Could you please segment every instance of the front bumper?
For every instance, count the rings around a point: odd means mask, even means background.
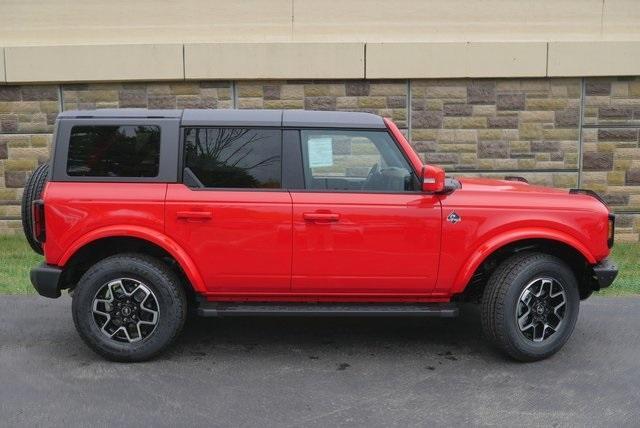
[[[60,285],[60,277],[63,271],[58,267],[41,263],[41,264],[31,269],[30,274],[30,279],[32,284],[39,294],[45,297],[52,298],[57,298],[61,296]]]
[[[597,289],[601,289],[609,287],[615,279],[618,273],[618,269],[617,265],[607,258],[592,267],[594,275],[595,284]]]

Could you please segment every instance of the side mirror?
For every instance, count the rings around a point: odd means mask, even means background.
[[[438,167],[430,165],[424,165],[422,171],[422,192],[437,193],[444,191],[445,181],[445,171]]]

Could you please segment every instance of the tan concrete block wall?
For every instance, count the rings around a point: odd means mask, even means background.
[[[65,110],[107,108],[143,108],[164,109],[187,108],[233,108],[233,94],[232,83],[227,81],[210,81],[204,82],[130,83],[0,86],[0,234],[22,233],[20,218],[20,202],[24,185],[28,177],[38,164],[49,159],[54,121],[62,105]]]
[[[233,108],[232,83],[227,81],[210,81],[204,82],[131,83],[85,84],[62,85],[64,110],[71,110],[77,109],[81,110],[101,108],[139,108],[162,109],[191,108]]]
[[[486,41],[507,40],[538,41],[543,37],[553,40],[575,40],[623,37],[636,39],[640,33],[638,26],[640,6],[636,0],[543,0],[533,1],[511,0],[398,0],[391,2],[380,0],[250,0],[236,1],[214,0],[184,0],[176,2],[113,0],[107,2],[96,0],[56,0],[38,1],[12,0],[3,2],[0,18],[0,39],[9,45],[49,43],[53,44],[174,43],[179,40],[189,43],[227,41],[392,41]]]
[[[636,213],[640,212],[640,77],[630,77],[628,78],[591,78],[585,80],[583,143],[582,170],[582,186],[600,192],[619,215],[618,234],[622,239],[637,241],[640,228],[640,218]]]
[[[51,134],[0,134],[0,235],[22,233],[20,217],[20,203],[25,183],[30,174],[39,164],[48,160],[52,141]]]
[[[640,77],[591,78],[585,79],[585,100],[584,125],[621,125],[626,126],[636,124],[640,125]]]
[[[249,0],[237,1],[215,0],[184,0],[173,2],[159,2],[155,0],[111,0],[107,2],[96,0],[58,0],[36,1],[11,0],[3,2],[0,17],[0,39],[9,45],[50,44],[89,44],[207,42],[219,40],[253,41],[276,40],[290,40],[292,11],[292,0]]]
[[[402,81],[254,81],[237,82],[237,108],[246,108],[328,110],[369,112],[393,119],[402,128],[407,128],[407,82]]]
[[[5,69],[5,61],[4,48],[0,47],[0,84],[6,82]]]
[[[627,37],[637,31],[638,25],[640,21],[640,8],[636,0],[610,0],[603,1],[602,22],[602,29],[603,33],[612,38],[621,37]]]
[[[312,79],[364,79],[493,78],[543,77],[623,76],[640,74],[640,40],[544,41],[515,41],[510,39],[501,41],[438,42],[434,40],[401,42],[345,41],[334,42],[318,41],[255,42],[177,43],[88,45],[17,46],[1,47],[3,65],[0,83],[14,84],[59,82],[106,82],[167,80]]]
[[[592,41],[587,43],[578,41],[552,42],[548,43],[548,60],[547,73],[548,77],[563,76],[620,76],[637,74],[640,67],[640,41],[619,41]]]
[[[60,110],[59,87],[55,85],[36,85],[4,86],[0,85],[0,134],[17,133],[28,133],[51,132],[57,115]]]
[[[4,86],[0,85],[0,234],[17,234],[22,233],[20,217],[20,201],[22,197],[23,187],[28,177],[38,164],[48,159],[51,143],[51,137],[56,117],[60,110],[60,94],[58,85],[36,85]]]
[[[173,2],[114,0],[107,2],[95,0],[8,0],[3,2],[0,17],[0,83],[91,82],[189,79],[379,79],[483,77],[488,78],[640,75],[640,2],[636,0],[455,0],[398,0],[391,2],[380,0],[250,0],[236,1],[214,0],[185,0]]]
[[[62,82],[97,81],[173,80],[184,78],[183,49],[182,44],[155,44],[139,45],[63,46],[47,46],[9,47],[5,48],[6,82]]]
[[[411,136],[414,147],[427,162],[443,165],[451,174],[463,176],[476,175],[501,178],[507,175],[521,175],[533,183],[564,188],[581,186],[599,191],[619,215],[617,235],[621,240],[638,241],[640,227],[640,77],[614,78],[383,80],[273,80],[112,83],[0,86],[0,233],[20,233],[19,204],[24,183],[31,171],[48,156],[55,117],[59,110],[138,107],[151,108],[287,108],[321,110],[365,111],[391,118]]]
[[[303,79],[335,78],[348,79],[364,79],[365,69],[365,43],[215,43],[213,44],[186,44],[184,50],[184,79],[288,79],[292,78]]]
[[[474,170],[500,170],[508,173],[520,171],[549,170],[577,173],[578,165],[579,114],[580,106],[581,80],[577,79],[463,80],[416,80],[411,82],[411,137],[416,149],[427,162],[441,165],[451,171]],[[577,186],[577,174],[548,175],[553,178],[549,183],[559,187]]]
[[[518,43],[464,42],[422,43],[418,42],[404,43],[367,43],[366,68],[366,78],[409,78],[416,79],[425,77],[434,78],[481,77],[546,77],[547,51],[547,43],[540,42]]]

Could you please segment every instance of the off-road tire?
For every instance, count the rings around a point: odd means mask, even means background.
[[[97,353],[112,361],[133,362],[148,360],[165,350],[176,338],[182,330],[187,314],[187,301],[185,291],[176,275],[162,262],[154,258],[140,254],[124,254],[109,257],[93,265],[82,277],[74,290],[72,308],[74,324],[82,340]],[[158,321],[152,333],[140,341],[132,343],[123,343],[110,338],[102,332],[94,318],[93,301],[100,289],[106,284],[120,278],[131,278],[145,284],[153,293],[157,300],[159,312]]]
[[[529,252],[515,255],[504,261],[492,274],[483,293],[481,315],[484,334],[494,345],[509,356],[517,360],[526,362],[544,359],[556,353],[567,342],[573,331],[578,317],[580,300],[577,281],[573,272],[562,259],[546,254]],[[547,277],[559,282],[564,288],[566,304],[563,320],[558,329],[549,338],[537,343],[525,337],[518,325],[516,318],[517,305],[524,288],[538,277]]]
[[[48,180],[49,166],[46,162],[37,167],[30,176],[24,188],[21,209],[21,216],[23,229],[26,239],[33,250],[39,254],[43,254],[43,249],[41,244],[37,242],[33,236],[32,223],[33,214],[32,209],[32,205],[33,201],[38,200],[41,196],[45,185]]]

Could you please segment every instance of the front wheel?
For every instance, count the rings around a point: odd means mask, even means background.
[[[557,352],[567,341],[573,332],[578,316],[580,300],[577,281],[573,272],[563,261],[551,255],[538,253],[526,253],[513,256],[502,263],[491,276],[485,289],[482,301],[482,323],[485,334],[497,347],[510,356],[521,361],[534,361],[546,358]]]
[[[178,279],[168,267],[156,259],[138,254],[128,254],[109,257],[92,266],[82,277],[74,291],[72,306],[74,323],[80,336],[94,351],[108,359],[116,361],[141,361],[149,359],[161,352],[177,337],[184,324],[187,306],[185,293]]]

